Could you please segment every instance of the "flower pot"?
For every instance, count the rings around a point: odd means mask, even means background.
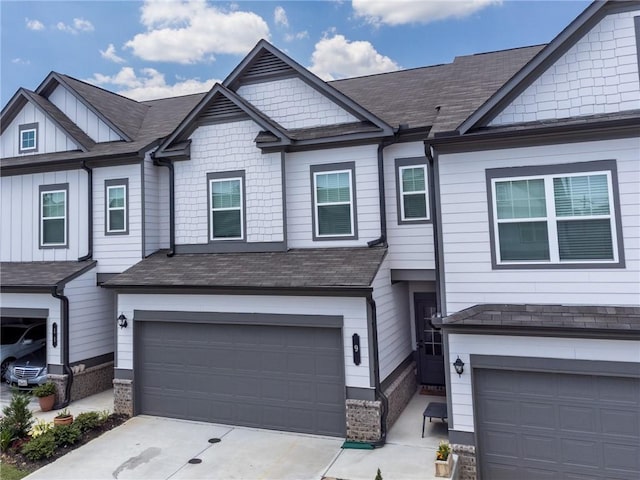
[[[55,417],[53,421],[54,421],[54,425],[68,425],[72,423],[73,423],[73,417],[74,416],[70,415],[69,416],[61,417]]]
[[[56,398],[55,394],[53,394],[43,397],[38,397],[39,404],[41,411],[46,412],[52,410]]]
[[[453,467],[453,454],[449,454],[449,455],[446,461],[442,461],[438,460],[435,461],[435,476],[437,477],[450,478],[452,473]]]

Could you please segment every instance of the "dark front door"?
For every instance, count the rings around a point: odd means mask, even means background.
[[[421,384],[443,386],[445,385],[444,361],[443,353],[442,336],[441,331],[433,328],[430,323],[430,318],[436,311],[436,300],[435,293],[414,293],[414,301],[415,319],[416,327],[418,379]]]

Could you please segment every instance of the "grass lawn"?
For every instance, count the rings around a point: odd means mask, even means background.
[[[0,479],[5,480],[19,480],[27,476],[30,472],[23,470],[18,469],[14,466],[3,463],[0,463]]]

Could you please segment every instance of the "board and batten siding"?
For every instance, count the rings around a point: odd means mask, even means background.
[[[168,248],[169,244],[169,187],[168,169],[165,167],[154,166],[152,158],[147,154],[144,161],[143,170],[144,192],[144,255],[147,256],[162,248]]]
[[[287,153],[285,162],[287,207],[287,239],[289,248],[312,248],[362,246],[380,236],[380,218],[377,159],[377,145],[372,145],[314,151]],[[358,238],[350,240],[313,240],[312,197],[311,166],[330,164],[339,164],[346,162],[355,162],[355,178],[357,225]]]
[[[366,341],[361,341],[361,364],[357,366],[353,363],[352,346],[352,334],[357,333],[362,340],[368,338],[367,317],[367,307],[365,298],[329,297],[238,295],[229,296],[221,295],[184,295],[180,294],[166,295],[118,294],[118,304],[117,311],[125,314],[131,321],[127,329],[117,329],[117,358],[116,369],[133,369],[133,333],[136,327],[133,310],[208,312],[251,313],[302,315],[316,314],[327,315],[338,315],[344,317],[343,336],[346,386],[371,388],[369,370],[369,349]]]
[[[123,140],[118,133],[112,129],[73,94],[62,85],[58,85],[48,98],[59,109],[85,133],[93,140],[98,143]]]
[[[604,18],[586,35],[575,44],[489,124],[493,126],[522,122],[626,111],[640,108],[640,93],[637,38],[634,26],[634,17],[640,16],[640,9],[608,15]]]
[[[93,224],[94,238],[94,253],[93,258],[98,261],[98,273],[120,273],[141,260],[142,256],[141,173],[141,168],[139,164],[94,168],[93,173],[93,194],[94,220]],[[105,180],[128,179],[128,234],[120,235],[105,235]]]
[[[38,154],[68,151],[79,150],[78,145],[61,129],[56,126],[39,108],[35,107],[32,103],[28,102],[10,123],[0,137],[0,158],[6,158]],[[37,150],[28,152],[20,153],[19,150],[20,143],[19,130],[20,125],[32,124],[38,123],[37,138]]]
[[[61,309],[60,300],[55,298],[51,294],[29,293],[0,293],[0,305],[4,308],[27,308],[44,309],[48,310],[47,325],[47,342],[46,346],[47,360],[47,364],[54,364],[58,365],[62,363],[61,354]],[[53,323],[57,323],[59,336],[57,347],[53,347],[51,337],[52,327]]]
[[[69,340],[70,344],[69,359],[71,363],[110,353],[114,352],[114,332],[116,325],[116,316],[114,310],[114,292],[97,286],[96,271],[95,267],[74,279],[65,286],[64,293],[69,299]]]
[[[237,93],[246,100],[269,117],[287,129],[305,128],[355,122],[359,120],[321,93],[299,78],[294,77],[274,81],[248,84],[240,87]]]
[[[408,296],[408,282],[399,282],[392,285],[390,271],[390,261],[388,255],[383,261],[373,283],[373,298],[376,303],[380,378],[381,382],[412,353],[411,322],[409,311]]]
[[[393,145],[386,148],[384,152],[385,199],[387,222],[387,237],[389,246],[388,255],[390,259],[390,269],[435,269],[435,261],[433,243],[433,232],[431,223],[399,224],[400,213],[398,211],[397,197],[399,193],[399,187],[396,183],[396,159],[425,157],[425,163],[427,162],[424,150],[424,143],[420,142]]]
[[[86,254],[88,249],[87,174],[81,170],[63,171],[10,176],[0,178],[0,217],[1,221],[0,236],[0,260],[18,262],[45,261],[73,261]],[[39,186],[68,184],[67,202],[68,206],[67,231],[67,247],[40,248],[40,195]]]
[[[640,369],[640,349],[637,341],[572,338],[562,338],[519,336],[503,336],[456,334],[448,334],[449,351],[448,364],[450,371],[450,391],[452,410],[450,414],[453,424],[452,428],[457,431],[474,432],[473,397],[471,381],[471,354],[492,355],[500,354],[506,356],[549,358],[560,359],[589,360],[638,363]],[[461,377],[457,375],[452,365],[458,357],[465,363],[465,369]]]
[[[244,195],[245,201],[246,227],[245,238],[248,243],[271,242],[280,242],[284,240],[283,198],[282,189],[281,157],[279,153],[263,154],[256,146],[254,141],[261,128],[251,120],[200,126],[191,136],[191,157],[189,161],[175,162],[175,197],[176,245],[208,244],[209,240],[209,211],[207,174],[243,170],[245,175]]]
[[[612,305],[638,305],[640,298],[640,163],[638,156],[640,142],[638,138],[623,139],[485,151],[473,153],[443,154],[439,156],[442,227],[446,296],[446,314],[451,314],[477,304],[490,303],[583,304]],[[491,261],[490,226],[485,169],[507,167],[564,164],[602,160],[615,159],[617,164],[622,227],[626,268],[570,268],[493,270]]]

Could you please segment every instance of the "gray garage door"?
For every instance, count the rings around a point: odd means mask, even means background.
[[[345,393],[343,352],[341,330],[336,328],[320,328],[156,322],[141,322],[136,324],[136,408],[138,413],[245,426],[337,436],[345,436]]]
[[[640,479],[640,379],[601,376],[476,369],[474,373],[474,391],[480,470],[482,480],[519,479]]]

